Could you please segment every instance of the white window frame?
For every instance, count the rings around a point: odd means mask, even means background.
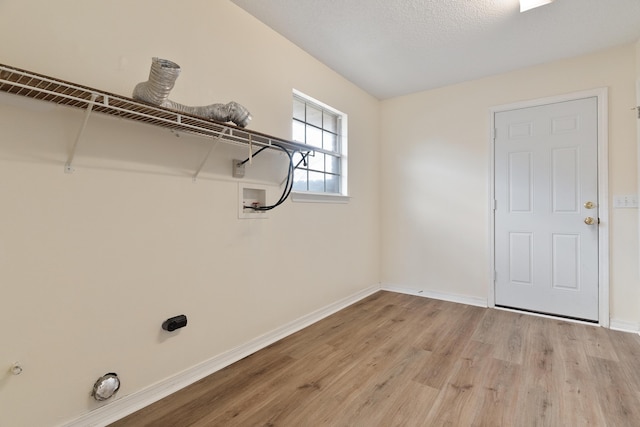
[[[340,175],[339,193],[319,192],[315,192],[296,190],[291,192],[291,200],[295,202],[314,202],[345,203],[349,201],[348,190],[348,179],[347,142],[348,118],[346,114],[318,100],[293,88],[293,95],[292,100],[296,97],[301,98],[306,102],[317,106],[340,117],[339,123]]]

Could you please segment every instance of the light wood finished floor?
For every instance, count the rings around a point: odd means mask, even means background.
[[[640,426],[640,336],[586,325],[387,292],[379,292],[116,423],[111,426],[498,426]]]

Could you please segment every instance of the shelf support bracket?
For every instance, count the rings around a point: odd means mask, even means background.
[[[91,96],[90,101],[87,106],[86,109],[83,122],[72,147],[67,161],[65,164],[65,173],[73,173],[74,169],[73,170],[72,164],[79,141],[80,141],[86,127],[96,99],[97,99],[98,93],[92,93]]]
[[[195,182],[203,168],[213,151],[217,146],[220,141],[223,137],[230,129],[226,126],[223,131],[213,139],[213,143],[211,144],[209,149],[205,157],[194,174],[192,178],[193,182]]]

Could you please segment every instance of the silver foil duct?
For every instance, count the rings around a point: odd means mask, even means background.
[[[152,63],[148,81],[137,84],[133,92],[133,98],[155,105],[204,118],[224,122],[230,121],[241,127],[246,127],[252,118],[248,110],[241,105],[233,101],[226,104],[213,104],[205,106],[188,106],[169,100],[168,96],[174,85],[176,80],[180,73],[180,66],[171,61],[154,57]]]

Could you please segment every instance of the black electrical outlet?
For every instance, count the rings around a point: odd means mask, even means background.
[[[162,323],[162,329],[170,332],[183,327],[187,326],[187,319],[186,315],[180,315],[168,319]]]

